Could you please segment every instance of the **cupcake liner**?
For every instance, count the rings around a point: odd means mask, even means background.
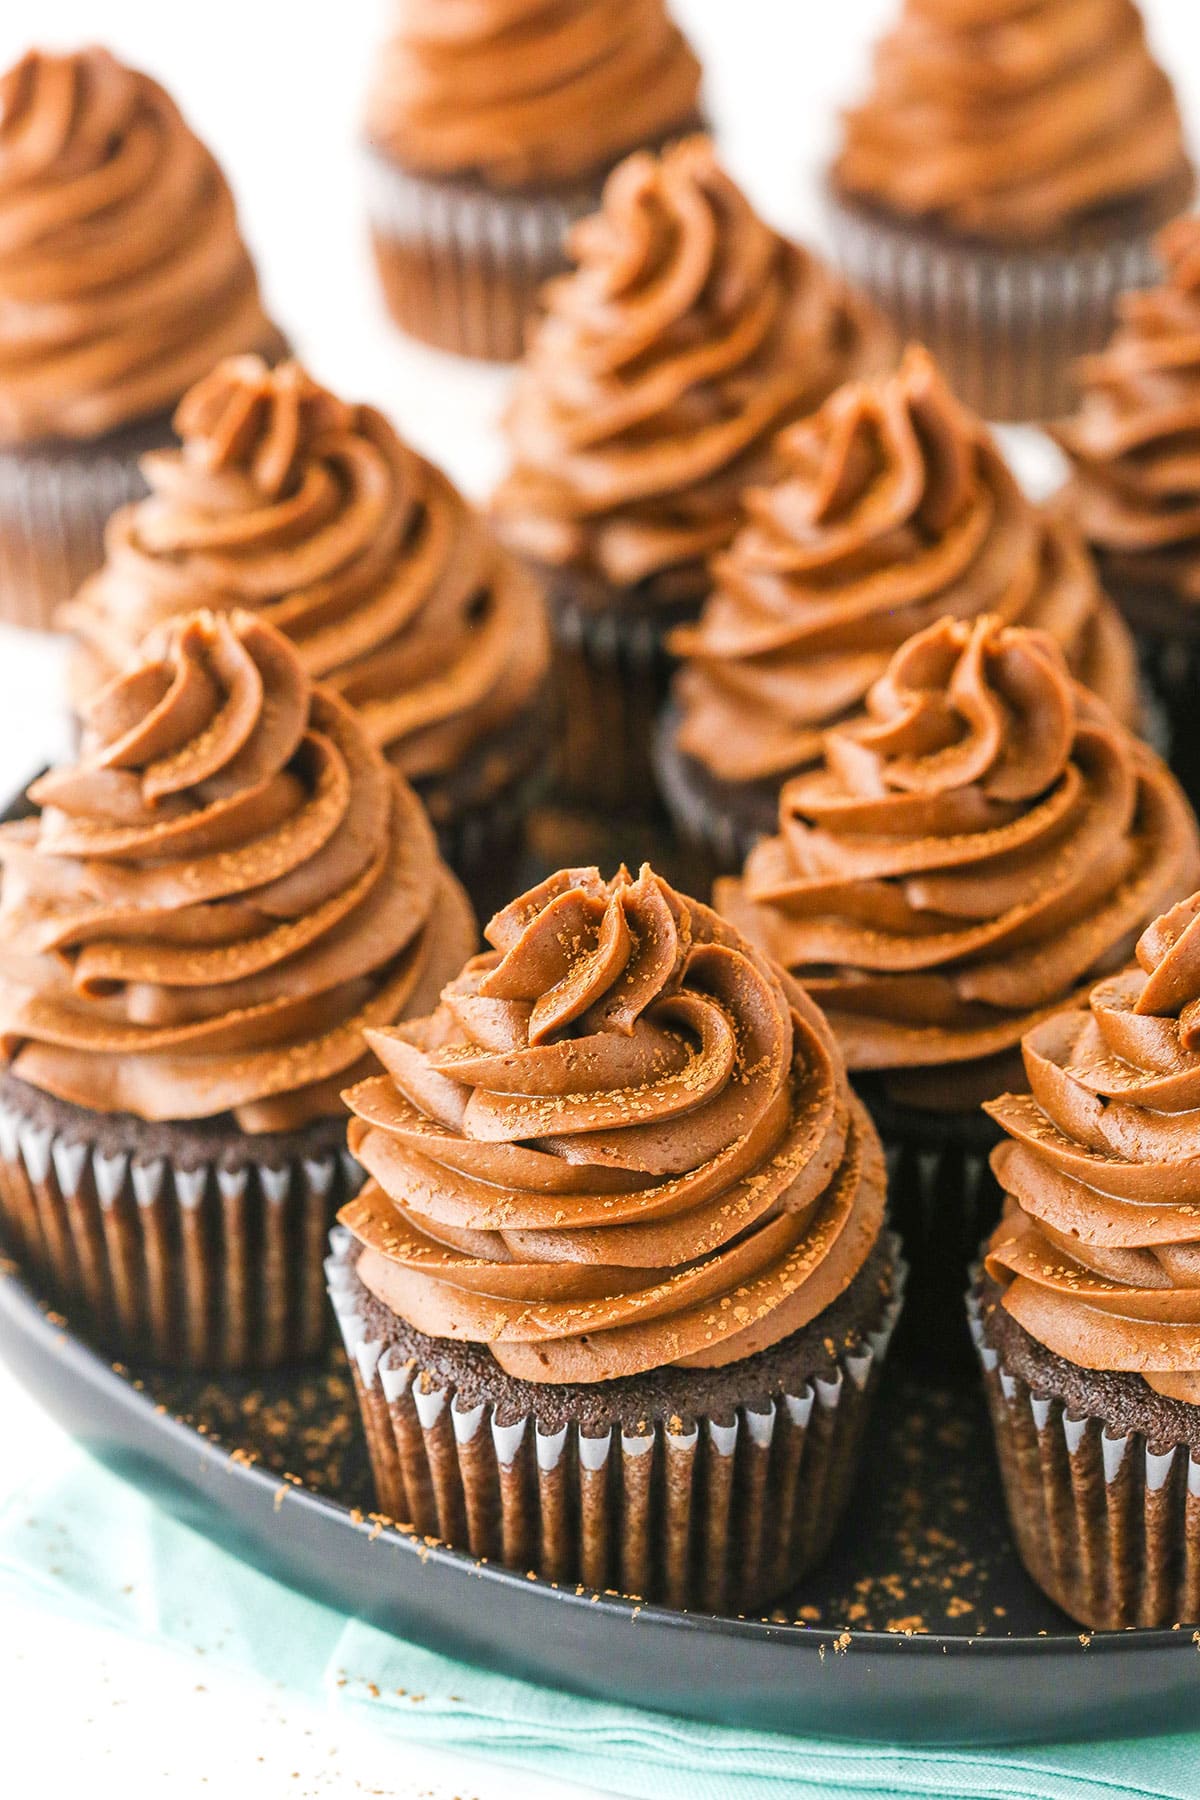
[[[611,812],[648,813],[658,809],[653,745],[658,716],[667,698],[675,662],[666,649],[666,636],[674,627],[697,616],[700,603],[664,604],[649,596],[640,604],[636,589],[630,592],[627,605],[604,606],[565,576],[550,574],[546,580],[554,643],[554,665],[560,700],[560,731],[555,768],[555,789],[563,799]]]
[[[1102,347],[1111,333],[1117,297],[1125,290],[1153,285],[1161,273],[1151,245],[1155,226],[1130,227],[1107,243],[1095,242],[1072,249],[1008,247],[956,242],[913,223],[900,222],[829,193],[826,206],[836,257],[844,273],[891,317],[903,339],[921,341],[936,355],[960,398],[988,419],[1016,421],[1052,418],[1070,411],[1076,399],[1070,367],[1076,357]]]
[[[1073,1417],[1061,1398],[1040,1394],[1008,1367],[987,1339],[979,1290],[974,1288],[967,1301],[970,1330],[979,1354],[1010,1521],[1021,1558],[1033,1579],[1067,1613],[1091,1629],[1119,1630],[1131,1626],[1164,1628],[1200,1620],[1200,1462],[1184,1443],[1155,1447],[1137,1430],[1114,1436],[1099,1416]]]
[[[554,1581],[709,1612],[754,1611],[781,1593],[825,1551],[854,1484],[864,1424],[903,1298],[904,1264],[895,1261],[895,1288],[876,1329],[838,1359],[835,1376],[814,1379],[774,1402],[740,1405],[727,1416],[645,1420],[634,1433],[614,1426],[596,1436],[571,1423],[545,1433],[532,1414],[504,1421],[487,1401],[460,1409],[453,1384],[374,1333],[351,1257],[352,1238],[337,1227],[327,1265],[330,1294],[353,1372],[381,1512],[422,1536],[433,1536],[470,1554]]]
[[[264,1368],[319,1354],[328,1339],[322,1261],[327,1232],[338,1209],[361,1185],[362,1171],[338,1142],[340,1121],[321,1134],[297,1133],[297,1152],[285,1158],[264,1143],[261,1162],[247,1137],[244,1160],[232,1161],[227,1151],[210,1161],[175,1162],[163,1152],[173,1127],[154,1127],[149,1153],[54,1127],[40,1116],[24,1112],[7,1095],[0,1105],[0,1224],[19,1261],[100,1341],[119,1354],[184,1367],[223,1369]]]
[[[485,921],[521,889],[521,868],[526,849],[526,825],[530,813],[544,795],[548,785],[548,771],[542,767],[513,782],[489,799],[472,801],[444,819],[433,819],[441,855],[463,884],[478,916]]]
[[[404,331],[442,349],[485,360],[512,361],[522,354],[526,321],[534,309],[541,283],[566,266],[565,240],[572,223],[599,207],[601,182],[558,191],[500,192],[479,184],[415,175],[371,152],[365,168],[367,204],[375,259],[389,311]]]
[[[52,627],[54,613],[104,561],[104,529],[112,512],[147,493],[136,458],[155,441],[171,442],[169,419],[164,416],[157,430],[135,435],[131,432],[101,443],[19,447],[0,451],[0,620],[8,624],[46,630]]]
[[[758,839],[774,829],[774,807],[757,821],[753,818],[754,802],[761,804],[759,788],[752,788],[746,797],[722,793],[723,785],[678,748],[679,710],[669,705],[658,721],[652,743],[656,779],[675,833],[690,855],[696,874],[695,891],[709,892],[718,875],[738,875]]]
[[[870,1111],[884,1146],[888,1175],[889,1218],[902,1240],[910,1268],[908,1299],[895,1353],[904,1362],[959,1376],[970,1372],[974,1361],[971,1344],[962,1319],[961,1299],[981,1241],[999,1220],[1003,1196],[989,1163],[990,1152],[1002,1134],[983,1112],[935,1114],[889,1100],[877,1079],[856,1077],[853,1084]]]
[[[1194,805],[1200,801],[1200,667],[1200,606],[1174,595],[1166,588],[1135,581],[1101,555],[1099,562],[1101,578],[1134,633],[1143,687],[1149,695],[1142,731],[1162,752]]]

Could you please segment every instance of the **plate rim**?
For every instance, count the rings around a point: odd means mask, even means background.
[[[536,1594],[548,1604],[561,1603],[587,1614],[597,1611],[634,1624],[643,1618],[661,1630],[790,1643],[798,1654],[861,1653],[891,1657],[946,1658],[969,1654],[989,1660],[1055,1658],[1074,1648],[1077,1655],[1128,1656],[1151,1650],[1199,1653],[1200,1627],[1140,1628],[1088,1632],[1084,1629],[1032,1635],[911,1633],[811,1625],[675,1609],[578,1584],[565,1585],[481,1559],[388,1521],[382,1528],[392,1549],[504,1593]],[[71,1365],[91,1387],[100,1387],[153,1434],[167,1435],[185,1445],[207,1470],[233,1476],[277,1509],[292,1501],[367,1538],[382,1536],[377,1515],[361,1513],[330,1494],[233,1458],[233,1451],[166,1410],[160,1412],[150,1393],[134,1385],[124,1370],[72,1329],[66,1316],[39,1298],[15,1259],[0,1251],[0,1314],[35,1347]]]

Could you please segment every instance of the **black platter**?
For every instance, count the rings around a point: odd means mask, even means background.
[[[192,1377],[112,1366],[32,1294],[14,1265],[0,1261],[0,1353],[43,1405],[96,1456],[240,1556],[329,1604],[439,1650],[547,1685],[730,1725],[852,1739],[971,1744],[1141,1732],[1194,1725],[1200,1713],[1200,1634],[1191,1629],[1085,1634],[1044,1600],[1022,1572],[1009,1541],[981,1401],[972,1384],[942,1389],[894,1364],[886,1372],[859,1498],[827,1565],[767,1621],[679,1613],[529,1579],[418,1539],[372,1519],[365,1461],[348,1373],[338,1351],[322,1369],[259,1379]]]

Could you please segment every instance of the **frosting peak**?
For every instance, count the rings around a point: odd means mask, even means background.
[[[40,815],[0,828],[0,1048],[15,1074],[33,1086],[98,1111],[127,1111],[155,1121],[233,1115],[245,1131],[273,1131],[339,1112],[338,1088],[363,1062],[362,1031],[426,1007],[475,940],[469,905],[437,855],[430,827],[414,794],[371,746],[358,721],[337,697],[311,684],[292,647],[252,615],[199,613],[176,623],[141,661],[95,696],[87,710],[80,761],[39,778],[28,792]]]
[[[876,49],[874,89],[866,101],[846,115],[843,147],[833,174],[842,190],[894,212],[939,222],[956,233],[996,240],[1046,239],[1117,206],[1144,203],[1163,217],[1187,203],[1192,181],[1180,118],[1170,83],[1149,52],[1140,13],[1131,0],[906,0],[901,19]]]
[[[598,173],[639,144],[660,140],[695,123],[699,107],[700,65],[660,0],[398,0],[394,33],[381,53],[368,107],[370,141],[401,164],[425,173],[447,176],[478,175],[498,188],[583,180]]]
[[[970,1065],[1012,1049],[1039,1015],[1070,1001],[1103,971],[1120,965],[1142,928],[1200,869],[1196,826],[1183,795],[1162,763],[1070,678],[1061,650],[1050,636],[986,617],[973,621],[944,619],[903,644],[869,694],[866,715],[829,734],[823,766],[786,784],[780,799],[780,834],[756,846],[739,881],[718,883],[717,906],[763,948],[797,973],[827,1010],[852,1069],[914,1070]]]
[[[1164,589],[1180,598],[1200,602],[1200,455],[1195,446],[1200,423],[1200,219],[1189,217],[1176,220],[1156,240],[1167,276],[1160,288],[1121,296],[1118,325],[1108,347],[1076,365],[1083,401],[1075,418],[1060,423],[1053,433],[1074,464],[1067,499],[1083,530],[1113,572],[1129,583]]]
[[[1031,1093],[1005,1096],[987,1108],[1008,1134],[992,1155],[995,1171],[1009,1198],[1006,1214],[988,1246],[987,1271],[1002,1285],[1004,1306],[1028,1332],[1056,1353],[1083,1367],[1140,1373],[1153,1390],[1194,1405],[1200,1403],[1200,976],[1200,894],[1194,894],[1151,923],[1138,942],[1135,965],[1095,986],[1085,1009],[1060,1013],[1034,1029],[1022,1044]]]
[[[884,1175],[878,1137],[850,1091],[833,1036],[810,999],[708,909],[685,900],[647,868],[605,881],[594,867],[561,871],[498,914],[485,932],[493,951],[470,961],[431,1019],[370,1037],[387,1073],[350,1091],[352,1149],[373,1178],[340,1217],[364,1246],[357,1273],[377,1297],[424,1333],[485,1343],[506,1372],[538,1382],[604,1381],[671,1363],[710,1367],[753,1354],[799,1329],[842,1292],[863,1264],[883,1224]]]
[[[814,416],[788,428],[776,441],[777,482],[743,496],[744,521],[728,552],[713,559],[713,589],[699,624],[675,632],[671,646],[685,663],[675,688],[681,716],[678,745],[723,781],[777,781],[819,759],[824,732],[857,710],[903,640],[944,615],[968,619],[990,612],[1006,622],[1044,628],[1060,641],[1073,673],[1132,725],[1137,705],[1136,663],[1130,635],[1100,587],[1078,534],[1063,516],[1040,511],[1025,498],[985,425],[955,399],[928,352],[911,346],[895,375],[846,383]]]
[[[670,596],[692,598],[703,584],[703,559],[734,535],[740,489],[768,471],[770,440],[781,425],[809,410],[849,375],[886,366],[891,357],[891,336],[870,308],[808,254],[765,225],[718,164],[710,140],[693,136],[662,153],[632,155],[608,177],[601,212],[574,227],[569,245],[576,269],[548,285],[507,420],[515,467],[494,498],[503,531],[516,546],[537,560],[591,572],[622,586],[660,580]]]
[[[380,412],[336,398],[293,361],[274,368],[249,355],[223,362],[183,398],[175,418],[182,446],[142,459],[150,496],[114,515],[106,535],[106,563],[59,616],[84,645],[81,689],[120,668],[149,629],[201,602],[213,609],[250,609],[292,640],[303,668],[355,705],[372,740],[413,781],[449,772],[532,706],[546,679],[549,651],[542,597],[444,475],[406,446]]]
[[[0,442],[96,437],[173,405],[185,388],[224,354],[272,346],[277,338],[261,307],[254,270],[240,234],[230,191],[216,162],[157,83],[117,62],[107,51],[95,47],[63,56],[31,51],[0,79]]]

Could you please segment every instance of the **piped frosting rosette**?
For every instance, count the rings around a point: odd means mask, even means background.
[[[1047,240],[1095,214],[1173,190],[1178,205],[1186,204],[1189,168],[1182,125],[1170,82],[1149,51],[1140,12],[1130,0],[906,0],[901,19],[876,50],[874,88],[865,102],[848,113],[833,178],[841,189],[893,213],[935,221],[956,234],[993,240]]]
[[[354,706],[369,737],[412,780],[444,775],[537,702],[548,672],[548,632],[537,586],[494,541],[482,521],[444,475],[407,446],[377,410],[339,400],[292,361],[271,369],[257,356],[228,359],[187,394],[175,418],[182,445],[143,458],[150,496],[116,514],[108,528],[105,564],[61,615],[85,647],[76,686],[121,667],[149,629],[199,604],[218,611],[250,610],[290,638],[303,671]]]
[[[95,696],[88,709],[81,760],[37,779],[28,793],[39,814],[0,828],[0,1049],[21,1082],[96,1113],[130,1113],[145,1121],[198,1120],[230,1115],[245,1133],[276,1132],[339,1112],[339,1088],[365,1066],[362,1032],[426,1009],[475,942],[470,907],[436,853],[432,831],[414,794],[372,746],[359,720],[337,696],[311,684],[295,651],[267,624],[246,614],[196,614],[173,625],[139,663]]]
[[[602,1382],[667,1365],[712,1369],[756,1354],[805,1326],[847,1289],[880,1236],[884,1204],[883,1156],[873,1127],[849,1089],[836,1041],[810,998],[707,908],[684,900],[646,866],[635,881],[623,870],[606,883],[595,869],[563,870],[495,916],[485,934],[494,949],[468,963],[430,1019],[367,1036],[387,1072],[350,1090],[352,1150],[372,1178],[339,1217],[361,1245],[356,1275],[377,1300],[430,1337],[486,1345],[503,1372],[535,1383]]]
[[[739,492],[769,468],[771,440],[780,426],[814,407],[845,378],[889,364],[891,337],[871,308],[809,254],[769,229],[720,167],[708,138],[692,137],[657,155],[637,152],[608,177],[601,212],[574,227],[569,245],[576,269],[548,285],[506,423],[515,465],[493,501],[504,536],[526,556],[625,588],[653,581],[666,599],[695,598],[703,588],[703,558],[726,545],[736,529]]]
[[[1158,248],[1168,276],[1160,288],[1123,295],[1119,305],[1119,325],[1108,347],[1077,365],[1084,398],[1076,416],[1057,425],[1054,435],[1074,463],[1066,498],[1084,533],[1122,582],[1165,589],[1182,600],[1200,603],[1200,219],[1178,219],[1159,236]]]
[[[278,338],[264,313],[228,186],[216,162],[157,82],[117,62],[106,50],[91,48],[62,56],[32,51],[0,78],[0,442],[11,444],[54,438],[94,438],[168,407],[222,355],[274,345]]]
[[[1004,1096],[987,1107],[1007,1135],[992,1155],[995,1173],[1009,1198],[1009,1210],[988,1245],[986,1271],[1003,1289],[1003,1308],[1050,1351],[1079,1367],[1139,1374],[1154,1392],[1195,1406],[1200,1404],[1200,1039],[1200,895],[1194,894],[1157,919],[1137,942],[1137,964],[1097,984],[1083,1009],[1062,1012],[1038,1025],[1022,1043],[1030,1094]]]
[[[473,0],[451,5],[445,0],[398,0],[393,33],[379,55],[368,110],[368,132],[372,145],[408,169],[441,176],[477,175],[499,189],[583,180],[641,143],[653,142],[696,121],[701,67],[661,0]]]
[[[900,644],[944,615],[969,621],[984,614],[1047,631],[1063,646],[1071,672],[1131,725],[1137,710],[1136,662],[1129,632],[1101,588],[1077,531],[1064,515],[1045,513],[1026,500],[986,427],[954,399],[928,352],[913,346],[895,375],[842,386],[814,417],[787,429],[777,442],[781,478],[744,496],[745,522],[729,550],[713,560],[713,592],[697,625],[676,630],[671,645],[685,663],[674,690],[681,711],[677,745],[721,780],[740,783],[781,779],[819,760],[825,731],[858,711]]]
[[[1070,677],[1060,648],[1047,634],[984,619],[944,620],[908,640],[869,693],[866,716],[828,735],[823,766],[788,783],[781,794],[779,834],[754,848],[740,880],[718,883],[717,906],[762,949],[797,975],[829,1015],[851,1070],[934,1071],[938,1105],[950,1103],[949,1065],[974,1065],[1013,1049],[1041,1016],[1079,998],[1097,977],[1123,964],[1147,921],[1195,884],[1199,856],[1195,820],[1170,771]]]

